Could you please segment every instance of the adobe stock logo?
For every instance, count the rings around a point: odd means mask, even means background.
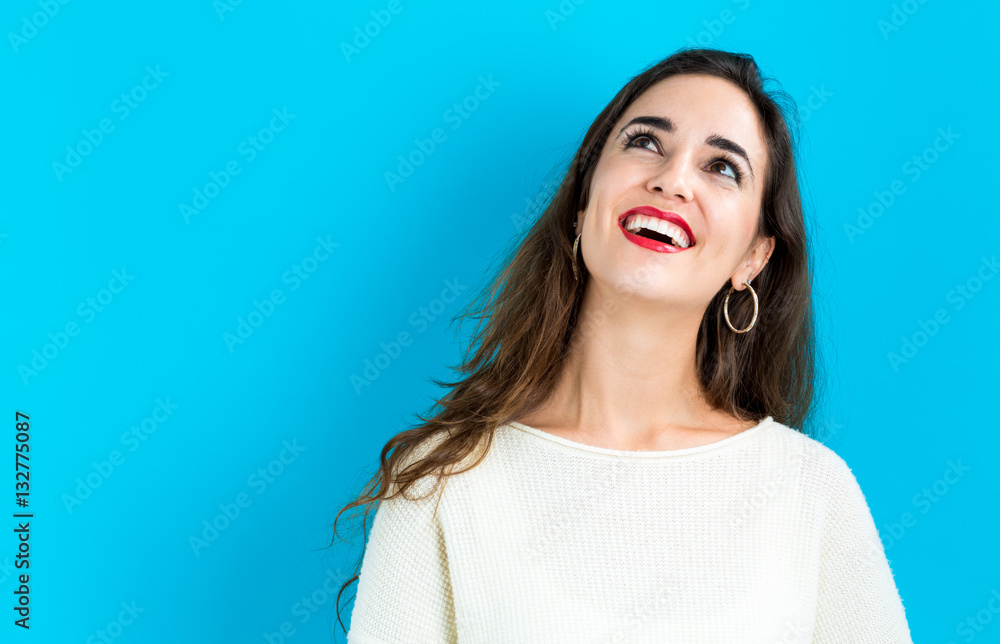
[[[99,120],[96,128],[81,130],[82,137],[76,143],[65,145],[66,153],[62,161],[53,161],[51,165],[57,179],[62,183],[65,175],[73,172],[82,164],[83,160],[93,153],[104,141],[106,136],[114,132],[116,125],[110,118],[106,117]],[[146,73],[140,82],[132,87],[128,92],[123,92],[109,104],[109,110],[118,117],[119,122],[126,120],[152,92],[158,88],[165,77],[170,76],[169,72],[164,72],[158,63],[154,69],[149,66],[145,66]]]
[[[703,20],[702,25],[706,28],[693,36],[689,36],[686,40],[686,45],[690,47],[707,47],[717,39],[724,31],[727,26],[733,24],[739,16],[730,9],[722,9],[716,17],[710,20]],[[732,3],[736,5],[741,11],[745,11],[751,5],[751,0],[732,0]]]
[[[353,42],[340,41],[340,49],[347,63],[351,62],[352,58],[358,55],[371,44],[372,40],[380,35],[383,29],[391,23],[394,16],[400,14],[404,9],[399,0],[390,0],[385,9],[371,10],[369,13],[373,19],[365,23],[363,27],[355,25]]]
[[[926,4],[927,0],[904,0],[900,5],[892,4],[892,10],[888,20],[883,19],[879,19],[876,24],[882,36],[884,41],[888,41],[890,33],[896,32],[909,21],[910,17],[917,13],[922,5]]]
[[[360,395],[365,387],[369,387],[383,373],[401,356],[403,349],[413,344],[414,339],[408,331],[401,331],[387,344],[383,341],[378,345],[382,351],[376,354],[373,359],[366,357],[361,375],[352,372],[349,379],[356,395]],[[444,286],[439,295],[422,306],[408,316],[408,322],[416,330],[415,334],[421,334],[437,319],[441,316],[449,305],[455,302],[467,286],[458,282],[458,278],[444,280]]]
[[[900,336],[902,342],[898,352],[887,352],[887,359],[894,372],[898,374],[900,366],[915,358],[921,348],[927,345],[929,341],[939,333],[940,329],[952,319],[947,309],[938,307],[931,319],[917,321],[918,330],[907,336]],[[1000,270],[1000,265],[995,254],[990,258],[983,256],[976,273],[948,292],[945,299],[951,304],[956,312],[964,308],[976,295]]]
[[[92,470],[82,477],[75,478],[76,485],[72,493],[63,493],[61,499],[67,512],[71,515],[75,508],[83,505],[84,501],[92,496],[95,490],[111,477],[117,467],[124,465],[127,454],[117,449],[109,451],[106,459],[99,461],[91,461]],[[156,405],[150,414],[121,434],[120,441],[123,447],[127,447],[129,452],[134,452],[154,434],[161,424],[165,423],[180,406],[171,403],[169,395],[165,400],[156,397]]]
[[[130,602],[122,601],[119,605],[123,608],[119,612],[117,618],[106,623],[104,627],[98,629],[85,640],[85,644],[94,644],[97,642],[109,643],[123,635],[126,626],[130,626],[141,613],[145,612],[145,608],[136,606],[136,600],[134,599]]]
[[[956,635],[961,636],[963,644],[968,644],[974,640],[978,634],[984,632],[1000,613],[1000,590],[994,587],[990,592],[990,598],[984,607],[962,620],[955,628]],[[956,644],[954,640],[950,640],[947,644]],[[1000,626],[994,626],[994,630]]]
[[[326,569],[324,581],[317,586],[307,595],[303,594],[297,602],[292,606],[290,611],[293,616],[298,618],[298,623],[305,624],[331,599],[335,599],[340,586],[349,579],[349,575],[343,572],[339,566],[336,570]],[[298,632],[291,620],[281,622],[277,631],[273,632],[266,632],[262,634],[265,644],[283,644]]]
[[[383,173],[390,191],[394,192],[397,185],[404,182],[437,150],[438,146],[447,140],[447,134],[443,128],[437,127],[430,132],[430,138],[414,140],[415,147],[405,156],[397,154],[398,164],[395,172],[388,170]],[[480,108],[481,104],[490,98],[501,83],[494,81],[490,73],[487,78],[478,75],[479,84],[460,102],[456,102],[442,113],[442,120],[446,123],[451,123],[451,130],[458,130],[471,115]]]
[[[816,112],[824,105],[830,97],[834,96],[834,92],[830,92],[825,89],[825,84],[821,83],[818,89],[814,84],[810,86],[811,93],[800,105],[799,110],[801,123],[808,121],[812,116]]]
[[[854,223],[844,223],[843,228],[849,242],[853,244],[856,238],[864,234],[873,225],[874,221],[883,215],[908,188],[902,181],[896,178],[889,186],[888,190],[872,192],[875,199],[865,206],[857,208],[858,215]],[[931,145],[924,148],[919,154],[915,154],[901,166],[901,172],[910,177],[911,182],[917,182],[961,136],[953,132],[950,125],[947,129],[940,127],[936,131],[938,135]]]
[[[19,53],[21,47],[31,39],[38,35],[40,29],[46,26],[60,11],[60,5],[67,5],[71,0],[39,0],[37,4],[42,10],[33,13],[29,21],[28,16],[22,16],[22,25],[19,34],[12,31],[8,33],[8,39],[15,54]]]
[[[32,357],[28,365],[22,363],[18,365],[18,373],[26,387],[30,378],[36,377],[69,346],[71,338],[77,337],[81,332],[81,325],[74,321],[68,321],[61,330],[57,330],[55,333],[49,332],[47,336],[51,342],[46,343],[39,349],[32,349]],[[94,321],[99,313],[106,309],[135,277],[123,267],[120,272],[116,270],[111,271],[112,277],[105,288],[100,289],[95,296],[88,296],[76,306],[76,313],[88,324]]]
[[[201,186],[193,188],[191,202],[179,202],[178,209],[185,224],[190,224],[192,217],[200,215],[221,192],[231,184],[234,177],[242,172],[243,168],[237,159],[230,159],[221,170],[208,172],[210,181]],[[253,162],[265,148],[275,140],[276,134],[285,130],[287,126],[298,115],[289,113],[286,105],[280,110],[272,107],[273,115],[266,126],[259,129],[256,133],[245,138],[236,147],[237,153],[244,157],[247,164]]]
[[[963,464],[961,458],[947,460],[946,467],[941,476],[912,496],[911,504],[921,515],[925,515],[950,492],[965,475],[972,470],[971,466]],[[886,552],[903,539],[908,532],[918,524],[919,516],[909,511],[902,513],[896,521],[883,525],[879,532],[879,538]],[[878,556],[877,549],[872,549],[866,556],[870,563],[873,557],[877,562]]]
[[[232,502],[224,502],[217,505],[221,512],[209,519],[203,520],[200,532],[189,536],[188,541],[196,557],[200,556],[203,550],[211,545],[243,514],[243,510],[250,507],[255,499],[246,492],[239,492]],[[246,483],[258,496],[263,494],[300,456],[307,448],[299,444],[296,437],[290,443],[286,440],[282,441],[283,448],[277,457],[273,459],[265,466],[259,468],[247,478]]]
[[[540,212],[543,206],[547,204],[551,199],[560,186],[559,182],[546,180],[540,190],[533,198],[525,197],[525,207],[521,213],[511,213],[510,218],[517,232],[520,233],[526,228],[534,223],[536,213]]]
[[[577,7],[583,4],[586,0],[562,0],[555,10],[546,10],[544,15],[552,31],[556,30],[559,23],[565,22],[575,12]]]
[[[275,313],[276,307],[286,302],[285,292],[280,288],[275,288],[261,301],[253,300],[254,309],[245,316],[237,316],[236,321],[235,334],[225,330],[221,336],[231,355],[235,352],[237,346],[244,344],[264,322]],[[292,292],[297,291],[319,268],[321,264],[330,258],[333,252],[341,244],[333,242],[328,234],[325,239],[321,237],[316,238],[317,243],[311,253],[282,273],[281,278],[282,283],[289,284]]]
[[[213,4],[217,16],[221,22],[225,20],[226,14],[235,11],[236,6],[241,4],[242,0],[216,0]]]

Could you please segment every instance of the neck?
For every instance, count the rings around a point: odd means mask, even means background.
[[[582,303],[579,318],[555,389],[541,412],[541,416],[571,432],[583,436],[600,435],[624,442],[638,443],[668,433],[716,427],[725,431],[732,431],[731,421],[724,428],[719,425],[722,418],[733,419],[708,404],[701,389],[695,361],[696,338],[705,309],[671,307],[625,292],[608,290],[595,281],[589,284]]]

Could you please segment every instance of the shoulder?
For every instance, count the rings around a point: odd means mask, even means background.
[[[858,487],[857,478],[844,458],[830,447],[810,435],[777,421],[772,420],[769,430],[770,448],[799,458],[808,477],[826,496],[851,491]]]
[[[470,437],[460,435],[459,431],[442,428],[421,437],[412,442],[401,455],[392,472],[393,491],[398,487],[398,477],[409,469],[420,467],[422,472],[406,491],[405,496],[412,498],[422,498],[429,494],[444,491],[444,481],[463,474],[463,470],[476,463],[482,453],[484,442],[481,436],[469,453],[459,457],[465,450]]]
[[[829,446],[810,436],[780,423],[775,422],[772,434],[795,452],[803,456],[803,473],[809,489],[809,496],[816,505],[816,509],[825,517],[828,528],[835,528],[830,522],[867,523],[872,521],[870,507],[856,475],[846,460]]]
[[[402,481],[410,479],[406,473],[416,467],[422,467],[421,463],[439,449],[449,435],[446,430],[439,430],[415,439],[407,441],[405,445],[396,446],[389,461],[393,461],[389,475],[389,492],[394,495]],[[404,497],[423,497],[435,488],[438,475],[434,472],[426,472],[408,486],[404,493]]]

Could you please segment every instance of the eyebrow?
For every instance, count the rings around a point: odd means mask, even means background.
[[[749,168],[751,177],[754,177],[753,168],[748,155],[742,146],[729,139],[717,134],[712,134],[705,139],[706,144],[713,147],[731,152],[740,156],[745,160]],[[618,135],[620,136],[623,131],[633,124],[644,124],[671,133],[676,129],[673,123],[669,118],[654,116],[637,116],[631,120],[620,129]]]

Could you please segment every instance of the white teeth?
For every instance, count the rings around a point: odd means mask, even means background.
[[[686,248],[690,246],[690,241],[684,231],[678,226],[668,221],[654,217],[637,214],[628,217],[624,223],[626,228],[629,232],[635,232],[641,228],[645,228],[659,233],[671,237],[680,248]]]

